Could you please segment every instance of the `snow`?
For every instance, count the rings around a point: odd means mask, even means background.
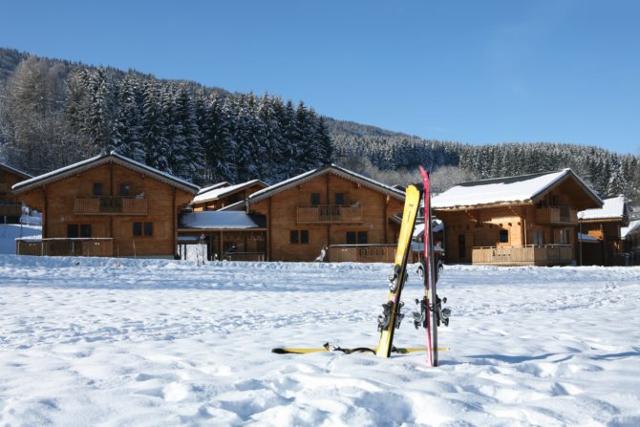
[[[225,186],[214,188],[204,192],[202,191],[200,192],[193,198],[192,203],[199,203],[211,201],[216,200],[220,198],[238,191],[250,186],[260,183],[261,181],[257,179],[256,179],[238,184]]]
[[[283,345],[316,346],[328,341],[341,346],[376,345],[376,319],[386,298],[389,264],[271,263],[214,262],[199,266],[191,262],[121,259],[24,257],[0,255],[0,374],[0,422],[4,425],[247,425],[418,425],[586,425],[629,426],[640,425],[640,267],[602,267],[513,268],[446,266],[439,286],[454,313],[449,328],[440,329],[440,343],[449,349],[441,354],[441,367],[428,368],[424,352],[383,359],[367,354],[318,353],[304,356],[271,354],[270,348]],[[396,335],[398,346],[424,344],[424,331],[415,331],[408,315]],[[407,305],[422,292],[417,275],[411,273],[405,294]]]
[[[487,182],[479,181],[472,183],[458,185],[432,198],[432,208],[451,208],[461,206],[469,206],[502,203],[528,202],[538,194],[551,186],[570,173],[570,169],[565,169],[561,171],[540,175],[535,175],[529,178],[516,179],[520,177],[487,180]]]
[[[621,219],[624,217],[625,205],[624,196],[620,196],[616,197],[603,199],[604,204],[602,208],[597,208],[584,210],[577,213],[579,220],[589,220],[606,219],[617,218]]]
[[[16,254],[16,244],[15,240],[19,238],[25,238],[27,237],[35,239],[41,239],[41,227],[39,226],[12,224],[0,224],[0,254]]]
[[[202,212],[183,213],[180,219],[181,228],[206,229],[240,229],[265,228],[264,220],[260,225],[261,221],[254,215],[250,215],[241,211],[200,211]]]

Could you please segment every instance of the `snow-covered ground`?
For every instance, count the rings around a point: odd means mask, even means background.
[[[439,286],[453,311],[451,327],[440,329],[441,343],[450,349],[441,355],[441,367],[427,368],[425,352],[384,359],[366,354],[321,353],[303,356],[271,354],[270,348],[281,345],[314,346],[328,341],[345,346],[376,345],[376,320],[385,299],[389,265],[276,263],[211,263],[201,267],[189,262],[83,258],[0,257],[0,425],[165,425],[188,424],[225,425],[447,425],[577,425],[640,426],[640,268],[504,268],[448,267]],[[424,332],[414,330],[408,315],[397,335],[397,344],[415,346],[424,342]],[[422,293],[415,273],[404,293],[407,304]]]

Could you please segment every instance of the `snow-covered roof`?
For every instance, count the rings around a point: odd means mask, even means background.
[[[223,186],[211,189],[207,191],[200,191],[197,196],[195,196],[191,203],[202,203],[214,201],[255,185],[259,185],[263,188],[267,187],[267,184],[258,179],[254,179],[249,181],[238,184]]]
[[[578,235],[578,239],[580,242],[589,243],[596,243],[601,241],[597,238],[587,234],[581,233],[577,233]]]
[[[441,221],[443,220],[435,219],[433,220],[432,221],[432,233],[437,233],[443,230],[444,228],[444,223]],[[413,238],[417,238],[421,236],[423,233],[425,224],[423,223],[419,223],[415,225],[413,234]]]
[[[640,233],[640,220],[635,220],[630,222],[628,226],[624,227],[621,227],[621,239],[624,239],[634,234]]]
[[[209,191],[216,188],[225,187],[231,185],[228,181],[223,181],[216,183],[202,188],[201,187],[197,194],[201,194]]]
[[[568,168],[560,171],[541,173],[520,176],[489,179],[459,184],[444,192],[432,198],[432,209],[463,209],[471,207],[514,204],[529,204],[533,203],[551,188],[565,179],[571,177],[575,179],[589,197],[598,205],[602,206],[602,201],[593,190]]]
[[[250,215],[241,211],[205,211],[201,212],[194,212],[182,214],[180,218],[180,229],[219,230],[231,230],[260,229],[265,228],[265,220],[263,216],[257,215]]]
[[[17,169],[5,163],[0,163],[0,169],[3,169],[20,177],[24,179],[32,178],[30,177],[32,176],[23,171]]]
[[[278,183],[263,189],[249,196],[249,202],[254,203],[267,198],[275,194],[327,173],[333,173],[338,176],[354,181],[376,191],[380,191],[399,200],[404,200],[405,196],[405,192],[395,188],[341,167],[335,164],[331,164],[324,167],[311,170]]]
[[[584,210],[577,213],[578,219],[583,221],[596,220],[622,220],[625,216],[626,212],[626,208],[624,196],[621,195],[616,197],[604,199],[603,207]]]
[[[159,180],[192,193],[196,193],[200,187],[194,184],[182,179],[161,171],[112,151],[107,154],[102,154],[49,172],[18,183],[12,186],[13,192],[22,192],[46,183],[52,182],[75,174],[81,171],[106,163],[113,162],[125,167],[141,172],[154,177]]]

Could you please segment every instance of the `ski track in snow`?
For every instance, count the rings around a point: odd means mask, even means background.
[[[343,425],[560,426],[567,425],[640,426],[640,268],[502,268],[462,266],[446,267],[439,285],[440,294],[447,297],[453,313],[451,327],[439,329],[441,344],[449,349],[440,355],[441,367],[428,368],[425,352],[382,359],[366,354],[319,353],[305,356],[271,354],[270,349],[277,346],[318,346],[327,341],[344,346],[376,346],[376,319],[385,300],[389,264],[211,263],[201,267],[184,261],[0,256],[0,425]],[[411,274],[404,296],[406,318],[396,336],[396,345],[413,346],[424,344],[424,331],[415,331],[411,321],[412,299],[422,296],[418,276]]]

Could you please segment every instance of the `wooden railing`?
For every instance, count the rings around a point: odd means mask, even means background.
[[[536,208],[536,222],[540,224],[559,224],[576,225],[578,224],[577,211],[567,206],[560,206],[556,207],[552,207]]]
[[[570,264],[573,260],[573,249],[572,245],[557,244],[555,245],[539,245],[541,246],[530,245],[523,247],[472,247],[472,264],[478,264],[501,265],[563,265]]]
[[[97,257],[108,256],[113,256],[113,238],[53,238],[34,240],[26,238],[26,239],[16,239],[16,254],[21,255],[46,256],[93,256]]]
[[[8,216],[9,217],[20,217],[22,213],[22,208],[20,204],[12,203],[0,203],[0,217]]]
[[[148,212],[148,201],[145,199],[122,197],[112,197],[107,196],[103,197],[81,198],[76,198],[74,204],[74,214],[108,214],[131,215],[146,215]]]
[[[362,222],[362,206],[322,205],[316,206],[302,206],[297,208],[297,224],[314,223],[357,223]]]
[[[370,263],[380,262],[393,263],[396,252],[396,244],[362,244],[358,245],[338,244],[329,246],[328,261],[333,262],[372,262]]]

